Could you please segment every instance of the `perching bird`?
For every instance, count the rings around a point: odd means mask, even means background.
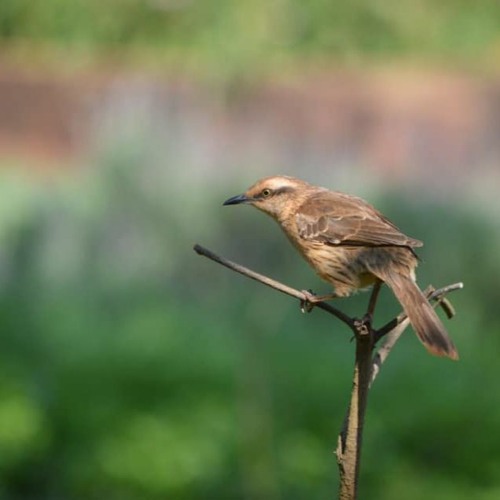
[[[421,242],[406,236],[382,214],[361,198],[315,186],[295,178],[284,176],[274,176],[259,180],[243,194],[232,197],[225,201],[223,205],[250,204],[274,218],[300,253],[322,278],[333,286],[336,297],[344,297],[380,281],[387,284],[401,304],[421,342],[432,354],[458,360],[458,353],[443,324],[430,304],[415,282],[415,271],[418,261],[413,248],[422,246]]]

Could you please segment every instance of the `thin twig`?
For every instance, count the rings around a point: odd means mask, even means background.
[[[260,282],[267,286],[275,289],[279,291],[302,301],[308,301],[304,293],[261,274],[255,272],[245,267],[219,256],[198,244],[195,244],[193,248],[196,253],[206,257],[228,268],[252,279]],[[335,316],[350,327],[354,328],[354,320],[343,312],[324,302],[318,302],[313,305]]]
[[[404,331],[409,325],[409,319],[406,317],[385,336],[382,346],[377,351],[372,362],[372,370],[370,380],[370,388],[379,373],[382,365],[386,360],[394,346]]]
[[[383,344],[378,350],[373,360],[373,364],[370,385],[371,386],[378,375],[382,364],[384,363],[392,349],[401,335],[410,323],[405,313],[402,313],[378,330],[374,332],[376,342],[385,336]],[[463,288],[463,283],[460,282],[443,287],[438,290],[431,286],[427,287],[424,293],[429,301],[435,300],[433,307],[435,308],[439,306],[443,308],[449,319],[454,316],[455,311],[450,301],[444,297],[445,294]],[[389,325],[393,327],[388,329]]]
[[[397,317],[390,321],[380,328],[375,331],[375,342],[387,334],[402,322],[407,317],[405,313],[400,313]],[[438,299],[438,304],[442,301],[442,297],[447,294],[453,291],[459,290],[463,288],[463,284],[461,281],[457,283],[451,284],[434,291],[428,295],[428,300],[430,301]]]

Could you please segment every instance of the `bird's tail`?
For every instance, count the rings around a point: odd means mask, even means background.
[[[425,296],[411,277],[392,271],[388,271],[383,273],[377,272],[378,277],[384,281],[391,289],[401,304],[417,336],[430,353],[439,356],[445,356],[457,361],[459,356],[455,346],[441,321]]]

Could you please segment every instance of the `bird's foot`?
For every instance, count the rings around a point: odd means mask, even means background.
[[[310,290],[301,290],[305,298],[300,301],[301,307],[301,312],[311,312],[315,304],[329,300],[337,298],[338,296],[335,292],[328,294],[319,296],[315,294]]]
[[[301,291],[305,298],[300,300],[300,304],[301,312],[304,313],[310,313],[314,307],[315,303],[319,302],[318,297],[310,289],[308,290],[301,290]]]

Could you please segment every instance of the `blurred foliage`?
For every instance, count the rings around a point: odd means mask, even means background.
[[[371,61],[375,57],[433,58],[439,62],[465,64],[470,67],[497,67],[500,53],[500,3],[496,0],[447,0],[365,1],[283,0],[271,2],[260,0],[231,1],[225,0],[116,0],[105,2],[97,0],[2,0],[0,11],[0,40],[13,44],[27,43],[33,57],[43,42],[55,44],[59,49],[72,48],[74,60],[77,50],[97,56],[102,50],[120,49],[120,54],[142,54],[143,60],[151,53],[157,62],[172,59],[179,65],[215,73],[252,74],[261,67],[269,67],[291,58],[331,57],[348,62]]]
[[[244,207],[223,210],[219,202],[242,189],[249,179],[234,187],[214,167],[215,185],[190,182],[191,170],[179,164],[175,119],[156,159],[133,143],[151,139],[156,122],[148,129],[136,113],[132,121],[121,115],[117,122],[134,122],[120,145],[88,166],[52,181],[21,174],[21,169],[0,169],[0,499],[256,499],[330,498],[338,485],[333,451],[350,389],[353,351],[349,331],[319,311],[302,316],[295,302],[197,257],[191,249],[195,241],[293,286],[327,291],[290,247],[271,221]],[[17,52],[30,64],[46,49],[60,66],[102,57],[110,67],[115,56],[209,74],[223,81],[300,61],[299,71],[311,60],[369,64],[380,59],[426,60],[477,68],[498,67],[500,48],[500,4],[497,0],[345,1],[110,0],[2,0],[0,7],[0,40],[3,55]],[[500,394],[497,388],[500,320],[497,315],[500,238],[497,220],[486,220],[466,206],[424,202],[408,194],[383,193],[372,201],[409,234],[425,241],[419,283],[439,286],[463,279],[465,290],[451,297],[459,315],[448,325],[463,357],[458,364],[430,357],[411,333],[403,336],[374,387],[368,410],[360,496],[369,499],[492,499],[500,496]],[[381,323],[398,312],[394,299],[384,290],[376,320]],[[342,302],[344,311],[358,315],[366,305],[366,293]],[[108,132],[116,141],[122,124],[111,123]],[[106,147],[106,126],[95,131]]]
[[[170,185],[149,168],[147,157],[127,161],[122,153],[109,155],[100,164],[51,185],[3,171],[0,186],[0,329],[0,494],[1,498],[232,499],[238,498],[295,499],[332,497],[337,475],[333,451],[350,389],[352,354],[349,331],[321,311],[302,316],[296,303],[196,256],[191,245],[196,241],[298,288],[325,289],[267,218],[247,208],[222,208],[219,202],[242,187],[219,186],[202,195],[201,187],[187,189],[166,172]],[[429,356],[411,333],[403,336],[374,387],[368,412],[360,496],[372,499],[495,499],[500,493],[500,394],[497,388],[500,320],[496,314],[499,293],[494,276],[498,276],[499,232],[462,207],[442,205],[386,194],[376,204],[410,234],[425,241],[419,282],[440,285],[463,279],[465,290],[451,297],[459,313],[449,326],[463,359],[457,364]],[[398,310],[387,290],[376,318],[380,323]],[[354,314],[363,311],[368,296],[361,294],[342,303],[342,308]]]

